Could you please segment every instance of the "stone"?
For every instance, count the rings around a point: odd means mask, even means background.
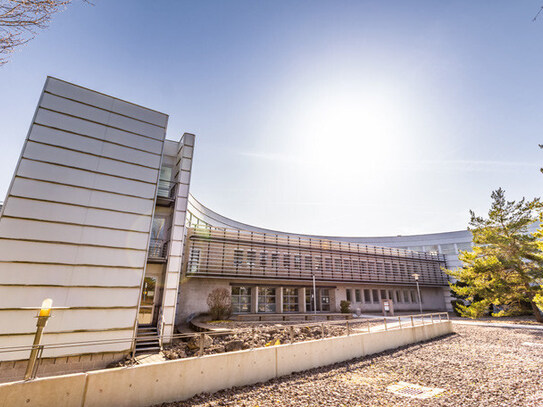
[[[240,340],[233,340],[225,344],[225,348],[227,352],[242,350],[244,345],[244,342]]]

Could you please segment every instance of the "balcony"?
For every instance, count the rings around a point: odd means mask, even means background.
[[[170,206],[174,202],[175,198],[176,183],[171,181],[159,180],[157,192],[157,205],[164,206]]]
[[[151,239],[150,242],[148,256],[148,262],[153,263],[162,263],[166,262],[168,246],[168,241],[164,240]]]

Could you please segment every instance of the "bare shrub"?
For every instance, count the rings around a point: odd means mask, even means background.
[[[209,314],[213,320],[217,320],[226,319],[230,317],[232,313],[232,309],[230,293],[226,288],[216,288],[208,295],[207,299],[207,303],[209,307]]]

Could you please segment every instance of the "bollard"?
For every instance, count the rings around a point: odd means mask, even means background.
[[[253,326],[251,329],[252,336],[251,347],[252,350],[254,347],[254,345],[256,341],[256,336],[255,329]]]
[[[401,317],[398,317],[399,329],[403,328],[402,327],[401,322]]]
[[[290,343],[293,343],[294,341],[294,330],[293,326],[291,326],[289,327]]]
[[[439,322],[442,322],[442,314],[439,314]]]
[[[202,332],[200,335],[200,344],[198,356],[203,356],[204,350],[204,335]]]
[[[323,340],[325,336],[324,325],[324,324],[321,324],[322,338]]]
[[[387,329],[387,325],[386,318],[384,318],[384,325],[385,331],[389,330]]]
[[[410,316],[411,322],[411,326],[414,327],[415,325],[414,324],[414,320],[412,315]]]
[[[350,328],[349,321],[346,321],[347,335],[348,336],[350,336]]]

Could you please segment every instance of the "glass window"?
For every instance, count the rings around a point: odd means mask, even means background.
[[[283,288],[283,312],[298,312],[298,288]]]
[[[323,266],[322,261],[322,257],[316,257],[315,260],[315,270],[320,272],[321,271],[322,271]]]
[[[355,289],[355,300],[358,304],[359,303],[362,301],[361,296],[361,290],[359,289]]]
[[[348,289],[347,287],[346,292],[346,300],[352,302],[352,300],[351,289]]]
[[[305,256],[305,268],[306,270],[311,272],[312,270],[312,257],[310,256]]]
[[[364,289],[364,302],[367,303],[371,303],[371,293],[369,289]]]
[[[373,289],[372,291],[373,301],[374,303],[378,303],[379,301],[379,293],[377,289]]]
[[[342,260],[337,258],[335,258],[334,261],[334,271],[337,272],[342,272]]]
[[[276,288],[261,287],[258,291],[258,312],[269,312],[273,313],[276,312]]]
[[[472,247],[471,246],[471,242],[465,242],[461,243],[458,243],[456,244],[458,251],[471,251]]]
[[[352,271],[358,273],[360,271],[359,266],[359,261],[357,260],[352,260]]]
[[[351,260],[349,259],[344,259],[343,261],[344,271],[347,272],[351,272]]]
[[[173,171],[172,167],[167,167],[163,166],[160,170],[160,174],[159,178],[157,194],[160,197],[172,198],[172,186],[173,186],[171,181],[172,177],[172,171]]]
[[[437,254],[439,253],[438,246],[436,245],[428,245],[426,246],[425,247],[425,252],[428,252],[433,254]]]
[[[447,255],[452,255],[456,254],[455,244],[442,244],[440,245],[441,251],[441,253]]]
[[[232,286],[231,291],[231,297],[232,309],[234,313],[242,313],[251,311],[251,287],[237,286]]]
[[[243,261],[243,250],[239,249],[235,249],[234,252],[234,266],[238,267],[242,265]]]
[[[255,266],[256,260],[256,251],[250,250],[251,251],[247,251],[247,264],[250,266]]]
[[[294,255],[294,267],[296,270],[301,271],[302,262],[302,258],[301,255]]]
[[[386,290],[382,290],[380,291],[381,295],[381,299],[388,299]]]
[[[333,271],[332,258],[328,258],[330,257],[326,258],[325,259],[325,271],[329,272],[330,274]]]
[[[283,264],[285,268],[289,269],[290,267],[290,255],[288,254],[284,254],[283,257]]]
[[[396,302],[399,303],[403,302],[401,296],[401,291],[395,291]]]
[[[417,298],[416,294],[414,290],[412,290],[411,292],[410,290],[411,298],[411,302],[414,303],[418,302],[417,299]]]
[[[277,268],[279,264],[279,254],[277,253],[272,253],[271,256],[271,264],[272,268]]]
[[[405,303],[409,303],[410,301],[409,296],[409,292],[405,290],[403,291],[404,301]]]
[[[166,218],[162,217],[155,217],[153,219],[151,235],[151,239],[154,240],[165,240],[166,236],[166,227],[165,229],[166,222]]]
[[[320,289],[321,297],[321,311],[330,311],[330,296],[329,289]]]
[[[189,273],[193,274],[198,273],[200,260],[200,248],[191,247],[190,249],[189,260]]]
[[[260,254],[260,266],[262,267],[266,267],[267,265],[267,252],[263,251],[261,251]]]

